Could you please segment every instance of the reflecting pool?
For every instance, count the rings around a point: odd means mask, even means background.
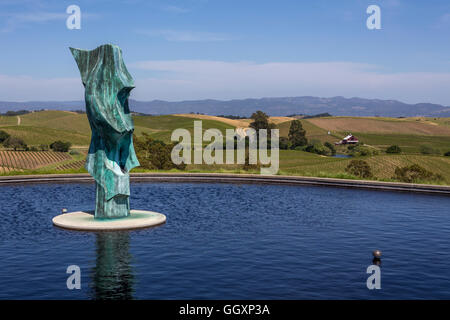
[[[95,203],[95,185],[88,183],[44,184],[10,185],[0,187],[0,199],[2,218],[0,225],[0,299],[291,299],[371,299],[450,298],[450,197],[430,195],[322,187],[244,184],[194,183],[131,183],[131,208],[161,212],[167,216],[167,223],[154,228],[122,232],[79,232],[60,229],[52,225],[51,219],[65,208],[69,211],[92,210]],[[381,290],[368,290],[366,268],[373,263],[371,254],[374,249],[382,250],[381,277]],[[66,286],[68,265],[78,265],[81,269],[81,290],[69,290]]]

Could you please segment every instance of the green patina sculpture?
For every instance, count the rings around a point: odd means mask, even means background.
[[[129,170],[140,165],[134,150],[132,136],[134,127],[128,104],[128,99],[130,92],[134,87],[134,82],[123,61],[121,49],[116,45],[106,44],[91,51],[69,48],[77,63],[85,90],[86,110],[92,132],[92,136],[86,163],[86,169],[94,177],[96,184],[96,201],[95,218],[118,218],[128,216],[130,212],[129,197],[130,193],[129,180]]]

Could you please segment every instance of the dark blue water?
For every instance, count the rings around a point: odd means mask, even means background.
[[[45,184],[4,186],[0,188],[1,219],[0,228],[0,299],[83,299],[106,298],[165,299],[335,299],[450,298],[450,197],[318,187],[230,184],[155,183],[133,183],[131,203],[133,208],[158,211],[167,215],[167,224],[151,229],[114,233],[87,233],[63,230],[52,226],[51,220],[63,207],[71,211],[93,209],[95,190],[93,184]],[[368,290],[366,269],[372,262],[371,252],[375,249],[382,249],[381,290]],[[73,264],[80,266],[82,275],[82,290],[68,290],[66,286],[66,267]]]
[[[352,158],[352,157],[351,155],[341,154],[336,154],[331,157],[340,158]]]

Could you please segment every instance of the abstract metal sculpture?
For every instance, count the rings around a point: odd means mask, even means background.
[[[92,132],[92,136],[86,163],[86,169],[94,177],[96,184],[96,201],[95,218],[116,218],[125,217],[130,214],[129,198],[130,194],[129,179],[129,171],[139,165],[134,149],[132,138],[134,127],[128,104],[128,99],[130,92],[134,87],[134,82],[125,65],[122,58],[122,51],[118,46],[107,44],[90,51],[70,48],[71,52],[77,63],[85,90],[86,110]]]

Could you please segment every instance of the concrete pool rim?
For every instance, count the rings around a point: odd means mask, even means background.
[[[81,211],[66,213],[56,216],[52,220],[54,225],[61,228],[80,231],[111,231],[130,230],[146,228],[160,225],[166,222],[166,216],[163,214],[151,211],[139,210],[131,210],[129,216],[127,217],[115,219],[95,219],[92,213]]]
[[[343,179],[331,178],[325,178],[298,176],[270,175],[246,174],[212,173],[153,173],[131,173],[130,176],[132,182],[178,182],[229,183],[248,183],[288,185],[300,185],[322,186],[373,190],[388,191],[395,191],[444,195],[450,195],[450,186],[440,185],[416,184],[409,183]],[[47,175],[27,175],[5,176],[0,176],[0,185],[29,183],[80,182],[93,182],[93,178],[88,174],[51,174]]]

